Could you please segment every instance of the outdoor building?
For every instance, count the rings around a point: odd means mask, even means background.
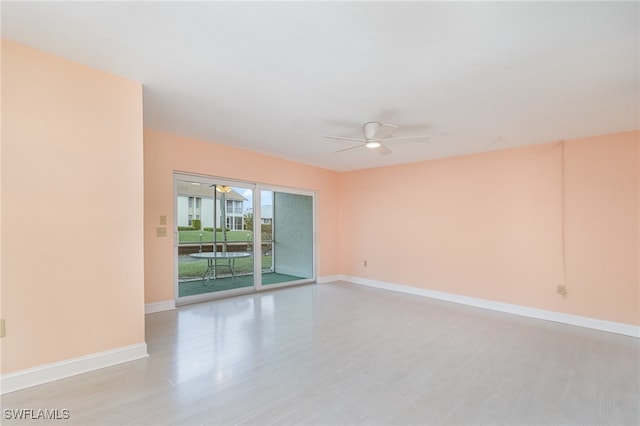
[[[261,207],[261,224],[268,225],[272,224],[273,220],[273,205],[264,205],[262,206]]]
[[[263,225],[271,225],[273,222],[273,204],[261,205],[260,218],[260,223]],[[253,208],[249,208],[244,212],[247,214],[253,215]]]
[[[194,219],[201,221],[201,228],[214,227],[214,215],[213,196],[214,188],[204,185],[188,182],[178,181],[177,186],[177,222],[178,226],[192,226]],[[244,230],[244,224],[243,205],[248,200],[231,188],[229,192],[225,193],[216,192],[216,199],[217,203],[215,209],[217,216],[217,227],[220,227],[223,221],[223,212],[221,205],[223,197],[225,201],[226,209],[224,216],[226,220],[226,227],[231,230]]]

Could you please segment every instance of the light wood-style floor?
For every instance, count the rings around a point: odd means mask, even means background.
[[[137,424],[160,425],[228,425],[309,424],[332,425],[368,424],[377,425],[640,425],[640,348],[636,338],[543,321],[345,283],[300,286],[183,307],[176,310],[147,315],[147,340],[150,357],[5,395],[2,399],[2,409],[27,408],[69,409],[70,419],[49,422],[58,425],[116,425]],[[19,424],[3,418],[3,424]],[[49,424],[41,419],[31,424]]]

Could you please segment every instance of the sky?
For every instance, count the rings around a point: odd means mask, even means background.
[[[233,187],[233,189],[247,199],[244,204],[243,208],[245,212],[248,210],[252,209],[253,205],[253,190],[249,188]],[[272,196],[271,198],[272,191],[266,191],[262,191],[262,205],[272,205]]]

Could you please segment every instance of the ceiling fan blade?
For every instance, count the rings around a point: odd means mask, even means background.
[[[409,136],[405,137],[397,137],[387,138],[386,141],[405,140],[407,141],[414,140],[417,142],[422,140],[429,139],[432,137],[430,136]]]
[[[373,149],[381,155],[388,155],[392,153],[392,151],[385,145],[381,143],[379,147]]]
[[[398,126],[391,124],[382,124],[376,131],[371,138],[371,139],[375,140],[379,140],[387,137],[391,135],[396,130]]]
[[[333,139],[342,140],[355,141],[365,143],[363,142],[367,142],[363,139],[352,138],[333,136],[323,136],[323,138]]]
[[[365,145],[357,145],[355,146],[343,149],[334,152],[338,153],[347,151],[362,147]]]

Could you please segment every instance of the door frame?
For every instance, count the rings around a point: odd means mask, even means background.
[[[173,276],[175,305],[178,306],[246,294],[283,287],[317,282],[317,266],[316,211],[316,192],[312,190],[260,183],[222,177],[177,171],[173,171],[173,203],[174,207],[173,234],[173,248],[174,272]],[[252,209],[254,217],[253,248],[254,257],[253,270],[254,286],[246,287],[217,292],[213,292],[190,296],[179,297],[178,264],[178,248],[179,244],[178,225],[178,203],[177,184],[179,180],[211,185],[216,184],[247,188],[253,190],[252,203]],[[261,232],[255,232],[255,221],[261,219],[261,191],[281,192],[308,196],[312,197],[312,277],[307,279],[271,284],[267,286],[262,286],[262,239]]]

